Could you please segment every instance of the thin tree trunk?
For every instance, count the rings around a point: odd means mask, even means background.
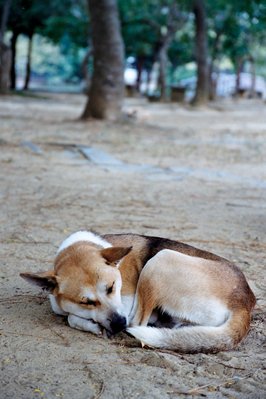
[[[137,66],[136,64],[137,70],[137,76],[136,87],[139,92],[142,80],[142,76],[144,61],[144,57],[142,56],[138,56],[137,59]]]
[[[242,58],[238,59],[237,59],[235,64],[236,66],[236,73],[235,90],[235,94],[238,98],[240,91],[240,76],[242,68]]]
[[[161,48],[158,55],[159,65],[160,66],[159,71],[159,83],[161,91],[160,101],[167,101],[168,97],[167,92],[167,74],[168,54],[168,50],[169,46],[164,44]]]
[[[0,94],[7,94],[9,90],[10,86],[10,79],[11,59],[11,51],[9,47],[5,44],[4,43],[0,43]]]
[[[235,93],[236,97],[240,97],[242,93],[241,92],[241,74],[243,70],[244,64],[246,60],[246,57],[239,57],[236,61],[236,84]]]
[[[250,97],[253,98],[256,96],[256,73],[255,62],[253,58],[254,57],[249,57],[250,65],[251,82],[250,93]]]
[[[88,64],[89,60],[92,55],[92,51],[91,47],[89,47],[84,56],[81,66],[81,74],[84,85],[83,92],[86,94],[90,93],[89,92],[91,77],[88,70]]]
[[[121,114],[122,102],[124,94],[124,48],[120,30],[120,24],[116,0],[88,0],[89,11],[91,16],[92,40],[94,60],[93,65],[93,72],[88,101],[81,118],[86,119],[91,117],[101,119],[115,119]]]
[[[4,35],[6,30],[8,18],[9,13],[11,4],[11,0],[6,0],[2,7],[2,14],[0,24],[0,94],[5,94],[8,92],[10,84],[10,77],[11,57],[11,52],[9,47],[4,42]]]
[[[177,4],[173,3],[170,7],[169,12],[167,24],[167,34],[161,37],[161,44],[158,52],[158,56],[160,67],[159,81],[161,88],[161,101],[168,101],[167,84],[167,75],[168,59],[169,61],[168,54],[169,48],[175,36],[177,30],[181,27],[184,22],[184,18],[180,12]]]
[[[13,90],[17,89],[16,88],[16,45],[18,37],[18,33],[14,31],[11,40],[11,54],[12,52],[11,61],[11,67],[10,76],[11,84],[10,88]]]
[[[256,93],[255,92],[256,78],[256,74],[254,58],[251,56],[245,56],[238,59],[236,64],[237,66],[236,71],[237,69],[236,76],[236,96],[241,96],[241,94],[244,94],[244,89],[243,87],[241,91],[241,74],[244,69],[245,62],[249,61],[250,65],[250,72],[251,80],[250,84],[249,93],[248,93],[250,98],[254,98]]]
[[[0,24],[0,43],[3,43],[4,41],[4,35],[6,31],[8,18],[10,10],[10,8],[12,0],[6,0],[3,6],[2,7],[2,14]]]
[[[29,34],[28,48],[27,55],[27,59],[26,72],[24,85],[23,90],[28,90],[29,83],[30,81],[31,69],[32,51],[33,38],[33,34],[31,34],[30,36]]]
[[[197,84],[195,96],[193,100],[193,104],[203,104],[208,102],[209,90],[209,84],[208,61],[208,49],[207,36],[206,15],[205,4],[204,0],[194,0],[194,10],[196,30],[196,51],[197,73]]]
[[[214,77],[215,69],[215,64],[217,60],[219,51],[220,41],[222,33],[222,31],[220,31],[216,33],[216,35],[213,47],[212,55],[209,67],[209,100],[213,101],[214,100],[216,99],[217,91],[216,93],[217,88],[218,76],[219,76],[218,72]]]

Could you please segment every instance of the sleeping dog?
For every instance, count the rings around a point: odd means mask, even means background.
[[[253,293],[240,269],[224,258],[179,242],[162,238],[130,234],[111,234],[99,236],[91,232],[81,231],[70,235],[59,247],[55,261],[54,270],[38,273],[22,273],[21,276],[31,283],[35,284],[50,292],[49,296],[52,309],[56,314],[68,316],[68,322],[71,327],[97,334],[105,333],[109,336],[124,330],[140,340],[143,345],[174,350],[185,353],[206,352],[214,352],[231,349],[245,337],[250,327],[251,313],[256,301]]]

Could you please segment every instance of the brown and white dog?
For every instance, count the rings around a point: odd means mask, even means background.
[[[165,348],[187,353],[204,352],[215,352],[232,348],[247,334],[250,324],[251,312],[255,305],[255,298],[243,274],[234,264],[216,255],[173,240],[132,234],[109,234],[101,237],[91,232],[81,231],[70,235],[59,247],[55,261],[54,270],[40,273],[21,273],[23,278],[49,291],[52,309],[56,314],[68,316],[68,322],[71,327],[97,334],[105,333],[109,336],[125,330],[145,344],[152,347]]]

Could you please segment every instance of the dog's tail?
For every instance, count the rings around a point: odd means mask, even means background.
[[[172,350],[184,353],[211,352],[215,352],[232,349],[248,332],[250,324],[250,312],[246,309],[239,309],[232,312],[228,319],[221,326],[187,326],[179,328],[161,328],[141,326],[129,327],[126,331],[148,346]]]

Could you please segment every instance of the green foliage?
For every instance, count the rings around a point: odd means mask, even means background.
[[[218,54],[229,57],[233,63],[236,63],[239,58],[253,54],[255,44],[261,42],[265,42],[266,36],[265,32],[266,14],[266,4],[265,0],[236,0],[232,1],[220,0],[208,0],[207,5],[208,21],[210,37],[210,46],[212,50],[218,35],[219,38]]]
[[[89,34],[88,23],[87,4],[86,0],[45,0],[13,0],[8,21],[8,29],[16,34],[23,34],[29,37],[36,33],[58,45],[59,47],[57,56],[53,58],[53,55],[56,50],[47,41],[38,39],[38,47],[44,55],[49,48],[50,53],[43,57],[43,62],[39,64],[39,58],[35,51],[33,55],[33,67],[42,75],[44,65],[48,75],[53,71],[57,75],[63,77],[80,76],[80,66],[82,58],[82,53],[81,48],[85,49],[88,45],[88,38]],[[0,0],[0,8],[4,4],[4,0]],[[34,45],[36,47],[36,39]]]
[[[190,17],[179,31],[176,32],[175,38],[169,50],[169,58],[173,66],[176,67],[191,62],[194,58],[194,34],[195,36],[194,22],[192,17]]]
[[[141,0],[131,0],[127,1],[119,0],[118,2],[120,11],[122,34],[124,39],[126,54],[130,54],[138,56],[144,56],[151,57],[153,54],[155,44],[158,40],[159,33],[157,25],[154,28],[154,19],[151,19],[151,15],[155,13],[158,14],[158,5],[156,5],[157,1],[144,2]]]
[[[54,43],[62,45],[62,49],[66,48],[66,44],[69,46],[73,46],[85,48],[88,44],[89,30],[89,20],[87,10],[86,1],[84,0],[75,1],[71,0],[67,0],[69,4],[67,6],[65,1],[63,2],[59,2],[60,6],[64,2],[64,8],[60,10],[57,14],[55,13],[48,17],[41,32],[45,36],[52,40]]]
[[[162,37],[167,33],[167,29],[170,9],[173,5],[177,3],[176,0],[150,0],[146,1],[140,0],[118,0],[120,12],[122,33],[124,39],[126,54],[135,56],[137,58],[143,58],[145,62],[145,66],[149,68],[154,60],[156,53],[159,48]],[[191,40],[189,40],[191,24],[190,28],[184,27],[178,31],[169,49],[169,56],[172,63],[177,64],[185,62],[191,58],[192,50],[192,45]],[[187,2],[183,1],[178,1],[179,7],[185,17],[187,10],[186,6]]]
[[[37,0],[33,1],[29,0],[13,0],[11,4],[10,17],[9,15],[8,25],[9,29],[18,33],[22,33],[27,35],[31,35],[38,29],[42,28],[44,22],[54,10],[53,0],[48,0],[44,2]]]
[[[173,69],[195,60],[194,59],[194,21],[192,11],[194,0],[118,0],[120,14],[122,34],[124,39],[126,56],[134,56],[137,60],[141,60],[145,68],[150,69],[154,60],[162,39],[167,32],[169,20],[169,10],[176,3],[183,19],[169,48],[168,55]],[[53,42],[71,65],[70,69],[75,76],[79,74],[81,58],[90,41],[90,27],[86,0],[13,0],[7,28],[13,32],[25,34],[27,36],[37,33]],[[206,4],[210,59],[216,60],[217,64],[225,56],[236,66],[239,58],[251,55],[256,59],[261,71],[265,68],[265,52],[262,47],[266,45],[266,0],[204,0]],[[0,14],[3,6],[5,0],[0,0]]]

